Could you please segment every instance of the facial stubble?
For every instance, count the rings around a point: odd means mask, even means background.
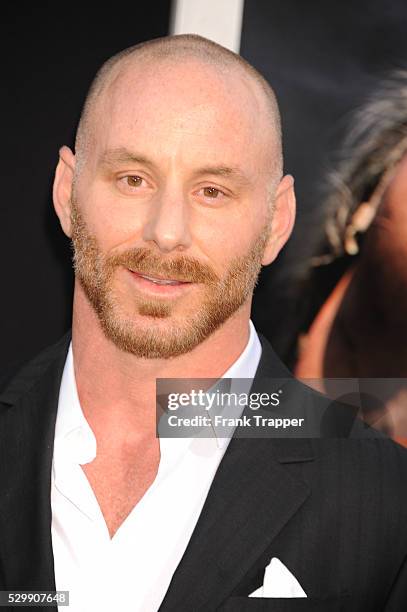
[[[71,200],[72,241],[74,253],[73,259],[75,272],[86,296],[96,313],[104,334],[121,350],[142,358],[170,358],[189,352],[224,324],[240,308],[253,292],[261,267],[261,263],[271,226],[270,215],[248,252],[232,260],[222,279],[208,266],[191,257],[179,256],[170,259],[149,248],[137,248],[107,255],[100,248],[95,237],[91,234],[74,199]],[[134,296],[134,317],[123,313],[120,298],[114,287],[114,275],[121,268],[136,271],[142,274],[163,277],[201,284],[204,294],[200,307],[195,309],[188,317],[180,321],[174,314],[177,300],[170,301],[158,298],[147,298],[138,294]],[[163,319],[168,319],[169,325],[165,326],[154,324]],[[140,324],[140,316],[146,320],[147,325]]]

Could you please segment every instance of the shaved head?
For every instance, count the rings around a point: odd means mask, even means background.
[[[215,43],[196,35],[181,35],[150,41],[124,50],[107,61],[98,72],[90,88],[78,126],[75,154],[66,147],[61,148],[54,188],[54,204],[66,234],[72,238],[75,257],[77,310],[98,324],[97,330],[121,350],[143,358],[168,359],[191,351],[223,326],[239,330],[248,320],[253,292],[261,266],[272,262],[291,233],[295,216],[295,199],[292,177],[282,177],[282,154],[279,112],[274,93],[262,76],[241,57]]]
[[[105,62],[97,73],[89,89],[83,108],[77,131],[75,145],[77,161],[76,173],[78,173],[87,155],[87,151],[92,147],[92,136],[102,101],[121,77],[136,67],[154,64],[178,63],[182,60],[194,60],[214,68],[220,77],[233,74],[238,80],[246,82],[254,98],[258,100],[265,123],[264,129],[270,134],[270,145],[273,149],[273,184],[277,184],[282,175],[282,154],[280,117],[275,95],[269,84],[255,68],[238,55],[216,43],[197,35],[188,34],[159,38],[130,47],[118,53]],[[162,88],[165,92],[165,82]]]

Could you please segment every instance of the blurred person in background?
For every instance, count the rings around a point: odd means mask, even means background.
[[[406,381],[407,365],[407,205],[407,71],[400,70],[383,82],[363,107],[355,115],[354,124],[345,142],[338,168],[331,176],[331,191],[326,203],[325,242],[312,263],[314,267],[305,288],[304,295],[308,311],[306,330],[299,338],[295,374],[302,378],[357,378],[361,379],[384,378],[400,379],[392,385],[387,384],[381,401],[362,406],[362,411],[370,414],[369,420],[394,437],[407,441]]]

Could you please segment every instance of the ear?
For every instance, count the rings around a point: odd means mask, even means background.
[[[59,161],[56,169],[53,187],[53,197],[54,207],[64,233],[71,238],[71,198],[75,164],[75,154],[66,146],[62,146],[59,152]]]
[[[281,181],[277,189],[273,206],[274,206],[270,234],[263,257],[262,265],[268,265],[275,260],[278,254],[287,241],[291,234],[294,225],[296,209],[296,202],[294,188],[294,178],[290,175],[285,175]]]

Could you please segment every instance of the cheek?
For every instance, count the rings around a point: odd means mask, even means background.
[[[125,201],[116,197],[102,189],[91,189],[85,194],[81,195],[80,206],[83,216],[89,231],[96,239],[103,251],[109,251],[118,247],[128,248],[140,242],[142,231],[144,221],[141,214],[142,211],[136,209],[135,203],[129,200]]]
[[[205,250],[199,249],[198,258],[203,251],[205,259],[220,279],[222,279],[227,275],[241,263],[241,259],[247,258],[254,244],[248,240],[246,236],[239,238],[243,231],[233,234],[232,231],[227,238],[221,235],[219,240],[209,245],[205,244]]]
[[[230,260],[237,256],[241,247],[239,244],[238,234],[230,222],[222,220],[219,215],[213,215],[209,218],[202,215],[193,215],[191,218],[192,251],[198,256],[208,261],[214,270],[221,273],[227,266]]]
[[[194,247],[221,269],[235,258],[248,253],[264,229],[263,218],[265,223],[266,214],[258,209],[255,213],[255,205],[243,201],[240,205],[232,206],[216,210],[204,209],[192,211],[190,219]]]

